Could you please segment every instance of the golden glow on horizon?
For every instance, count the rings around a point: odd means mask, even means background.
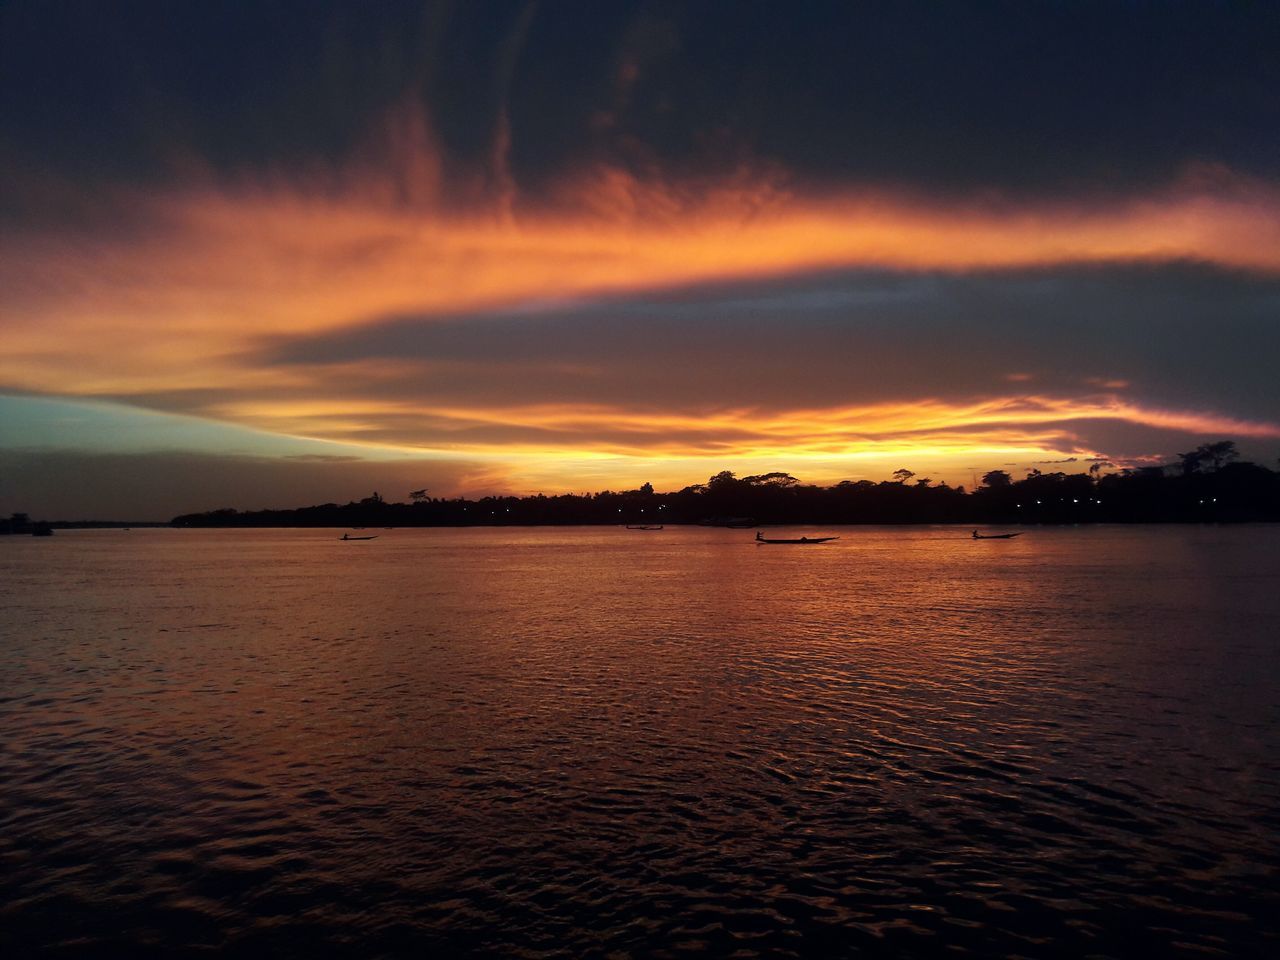
[[[639,412],[603,406],[542,405],[421,411],[438,438],[457,434],[455,442],[416,444],[407,439],[365,443],[382,455],[454,457],[468,461],[506,465],[485,475],[491,488],[464,492],[563,492],[568,484],[582,485],[591,479],[602,487],[626,488],[645,479],[677,489],[727,467],[741,474],[786,470],[816,484],[863,478],[884,479],[901,465],[953,484],[970,484],[975,461],[985,465],[979,472],[1003,463],[1033,464],[1065,460],[1112,459],[1068,429],[1075,420],[1110,420],[1195,433],[1280,438],[1280,426],[1181,411],[1153,410],[1109,395],[1078,399],[1032,396],[1007,396],[966,403],[931,401],[772,413],[752,410],[732,410],[693,415]],[[230,419],[278,430],[314,417],[304,435],[339,440],[358,447],[363,441],[347,433],[347,410],[289,404],[278,413],[269,405],[248,404],[225,411]],[[494,441],[467,437],[467,429],[498,426],[509,432]]]

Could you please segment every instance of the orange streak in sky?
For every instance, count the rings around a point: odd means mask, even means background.
[[[414,432],[396,436],[393,427],[379,446],[402,446],[403,450],[480,454],[505,452],[548,457],[579,455],[680,458],[749,457],[855,457],[892,450],[932,454],[993,453],[1014,448],[1043,454],[1096,453],[1073,445],[1065,427],[1081,420],[1112,420],[1191,433],[1280,438],[1280,425],[1189,411],[1153,409],[1109,396],[1074,398],[1015,396],[954,403],[926,401],[798,411],[731,410],[693,413],[629,410],[603,405],[534,405],[474,408],[418,407],[403,403],[384,408],[363,404],[241,402],[218,409],[222,417],[266,429],[348,440],[376,426],[379,414],[414,415],[428,423],[433,440],[415,442]],[[465,432],[476,427],[501,427],[508,433],[500,442],[468,439]]]
[[[592,195],[617,186],[583,186],[573,214],[533,213],[516,220],[459,216],[283,190],[247,189],[134,198],[130,206],[155,226],[129,236],[25,236],[8,243],[0,273],[7,293],[3,318],[13,338],[9,353],[37,354],[50,349],[50,336],[118,337],[140,352],[139,367],[162,366],[176,338],[199,334],[213,350],[229,349],[255,335],[298,333],[353,326],[395,313],[441,314],[540,301],[561,301],[613,291],[664,288],[705,281],[773,276],[832,267],[968,270],[1088,261],[1188,258],[1259,270],[1280,270],[1280,194],[1250,183],[1211,190],[1176,189],[1120,203],[987,208],[974,205],[926,206],[885,195],[815,200],[776,197],[755,210],[745,189],[701,203],[665,201],[659,187],[643,191],[628,204],[602,203],[609,216],[588,216]]]

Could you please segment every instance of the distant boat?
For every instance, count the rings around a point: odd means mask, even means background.
[[[739,529],[751,528],[758,525],[754,517],[713,517],[699,521],[699,525],[704,526],[708,526],[725,527]]]
[[[635,525],[627,524],[625,528],[629,530],[652,531],[662,530],[664,528],[662,524],[656,525]]]
[[[1022,535],[1022,532],[990,535],[983,535],[974,530],[971,536],[972,539],[1011,539]]]
[[[377,535],[369,536],[357,536],[353,537],[348,534],[344,534],[340,539],[344,541],[364,541],[377,539]]]
[[[48,522],[39,522],[31,525],[31,536],[44,537],[53,535],[53,528]]]
[[[757,544],[817,544],[824,543],[839,539],[838,536],[811,538],[805,537],[791,539],[785,538],[764,538],[758,530],[755,537]]]

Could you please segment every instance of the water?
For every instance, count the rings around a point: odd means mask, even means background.
[[[1280,527],[1036,529],[1018,540],[973,542],[958,528],[847,528],[828,546],[754,546],[751,531],[670,528],[650,533],[610,529],[378,530],[375,542],[339,543],[339,531],[83,531],[0,541],[0,947],[8,954],[174,956],[212,949],[302,957],[442,953],[535,957],[733,955],[1265,956],[1280,949],[1280,691]]]

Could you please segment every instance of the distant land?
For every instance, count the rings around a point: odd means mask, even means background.
[[[229,508],[175,517],[172,524],[181,527],[380,527],[599,524],[731,524],[988,523],[1033,524],[1280,521],[1280,473],[1257,464],[1239,461],[1232,441],[1220,441],[1181,455],[1176,465],[1105,473],[1100,469],[1078,474],[1032,472],[1018,481],[1002,470],[989,471],[975,491],[935,483],[904,469],[885,482],[846,481],[827,487],[808,485],[783,472],[739,478],[727,471],[675,492],[659,493],[648,483],[635,490],[576,495],[492,496],[474,500],[429,497],[427,490],[412,491],[407,502],[390,502],[377,493],[356,502],[273,510],[241,511]]]
[[[173,523],[164,521],[75,520],[32,521],[26,513],[15,513],[7,518],[0,518],[0,535],[32,533],[41,528],[49,530],[60,529],[131,529],[135,527],[169,527]]]
[[[579,494],[434,498],[424,489],[407,494],[407,502],[391,502],[378,493],[346,504],[329,503],[286,509],[241,510],[229,507],[175,517],[170,523],[106,521],[35,520],[22,513],[0,520],[0,534],[29,534],[33,528],[206,527],[409,527],[523,525],[688,524],[728,525],[909,523],[1022,524],[1241,522],[1280,522],[1280,472],[1239,459],[1231,441],[1220,441],[1181,455],[1176,464],[1105,473],[1097,464],[1089,473],[1032,472],[1019,481],[1000,469],[987,472],[976,490],[948,486],[904,469],[885,481],[845,481],[826,487],[805,484],[783,472],[738,478],[728,470],[675,492],[657,493],[649,483],[633,490]]]

